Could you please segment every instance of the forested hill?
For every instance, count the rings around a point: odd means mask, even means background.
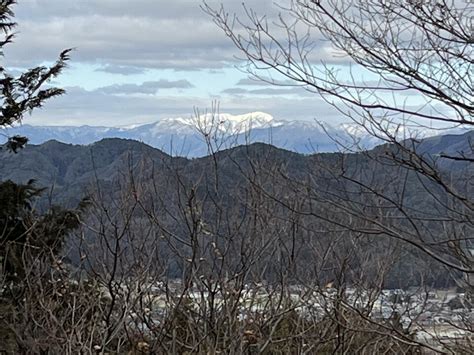
[[[117,226],[125,222],[119,219],[133,217],[133,233],[142,234],[144,225],[154,225],[155,233],[172,235],[175,240],[161,246],[163,254],[170,250],[186,250],[190,229],[196,222],[203,239],[210,232],[220,236],[217,241],[231,240],[235,248],[250,237],[264,240],[279,237],[282,243],[291,243],[299,266],[315,261],[309,256],[308,245],[315,243],[323,248],[340,236],[340,229],[331,227],[344,222],[345,233],[368,234],[367,251],[381,257],[386,248],[397,248],[393,242],[399,238],[419,238],[420,231],[426,231],[434,241],[443,239],[449,230],[444,228],[445,220],[462,215],[464,206],[453,208],[449,202],[452,197],[472,194],[472,165],[457,158],[473,158],[471,143],[474,132],[456,136],[442,136],[420,141],[407,141],[401,146],[387,144],[366,152],[350,153],[325,153],[303,155],[260,143],[228,149],[206,157],[195,159],[173,157],[138,141],[119,139],[105,139],[87,146],[73,145],[50,141],[40,145],[30,145],[16,154],[4,151],[0,152],[0,181],[9,179],[23,183],[36,178],[36,185],[48,188],[36,206],[39,210],[51,203],[71,207],[87,195],[93,202],[87,223],[96,228],[101,214],[117,220]],[[385,281],[386,286],[395,287],[417,283],[421,276],[416,273],[418,262],[431,263],[419,249],[415,248],[408,253],[403,252]],[[262,257],[266,277],[271,279],[277,272],[279,262],[270,255]],[[442,286],[448,279],[442,270],[429,265],[429,281]],[[182,268],[177,259],[168,271],[175,276],[181,276]],[[367,229],[367,225],[377,225],[380,218],[388,228]],[[442,176],[432,174],[429,165],[439,166]],[[406,209],[405,214],[400,215],[400,206]],[[375,269],[365,275],[378,275]],[[420,155],[409,154],[415,148]],[[295,223],[299,228],[290,233]],[[71,255],[71,261],[77,260],[78,256]],[[323,279],[335,277],[328,273]],[[391,237],[380,239],[379,235]]]
[[[301,176],[310,172],[318,161],[339,161],[344,157],[345,162],[350,165],[351,159],[355,162],[372,160],[368,156],[377,156],[386,150],[398,150],[390,145],[382,145],[368,152],[347,154],[335,153],[324,153],[309,155],[303,155],[261,143],[256,143],[246,146],[240,146],[219,152],[212,156],[195,159],[188,159],[180,157],[173,157],[157,149],[133,140],[110,138],[88,145],[79,145],[65,144],[54,140],[38,145],[30,145],[16,155],[6,151],[0,151],[0,180],[11,180],[24,183],[35,178],[37,185],[49,188],[55,198],[61,203],[71,204],[77,202],[80,197],[92,189],[99,182],[111,187],[112,182],[133,172],[133,175],[156,172],[175,174],[179,171],[190,178],[212,173],[215,163],[224,187],[234,185],[247,169],[255,168],[245,163],[251,160],[259,161],[267,167],[274,166],[284,167],[288,173]],[[439,156],[461,157],[473,155],[471,143],[474,139],[474,130],[461,135],[446,135],[429,138],[415,144],[417,150],[442,163],[446,171],[456,167],[469,167],[461,162]],[[379,174],[383,175],[387,172],[382,169]]]

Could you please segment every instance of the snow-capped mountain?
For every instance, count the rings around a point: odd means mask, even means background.
[[[126,138],[140,141],[171,154],[192,157],[198,157],[208,154],[208,144],[211,144],[213,150],[225,149],[237,145],[256,142],[270,143],[278,147],[305,154],[317,152],[332,152],[339,149],[335,141],[344,142],[347,146],[355,142],[366,148],[370,148],[382,142],[359,127],[349,124],[344,124],[334,127],[327,125],[323,127],[316,122],[308,121],[291,121],[276,119],[266,113],[260,111],[241,115],[221,114],[204,114],[197,117],[183,118],[165,118],[153,123],[118,127],[79,126],[38,126],[24,125],[11,128],[0,131],[0,139],[17,134],[27,136],[32,144],[39,144],[52,139],[65,143],[80,144],[90,144],[105,138]]]

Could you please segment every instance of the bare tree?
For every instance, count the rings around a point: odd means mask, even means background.
[[[354,236],[398,241],[404,250],[419,260],[426,260],[426,270],[440,269],[466,292],[466,299],[472,299],[474,263],[472,251],[473,213],[472,175],[473,147],[466,136],[461,150],[433,155],[428,144],[420,139],[420,132],[427,128],[443,130],[454,127],[472,128],[474,108],[472,100],[473,52],[472,3],[460,1],[326,1],[294,0],[281,7],[280,15],[272,21],[244,6],[245,14],[241,17],[227,13],[224,7],[216,8],[204,3],[203,8],[234,43],[247,60],[247,70],[253,78],[282,86],[281,78],[290,79],[292,84],[318,94],[367,133],[389,144],[368,152],[360,152],[361,148],[340,143],[357,154],[341,155],[339,159],[315,161],[309,180],[302,182],[287,176],[285,184],[293,184],[306,195],[307,207],[299,211],[263,188],[264,193],[277,199],[292,212],[324,221]],[[348,66],[336,71],[337,64],[316,60],[321,38],[326,40],[334,54],[342,54]],[[472,334],[472,326],[461,320],[455,326]],[[460,173],[455,181],[450,172],[454,169]],[[419,280],[427,283],[426,274]],[[375,80],[363,80],[367,76]]]

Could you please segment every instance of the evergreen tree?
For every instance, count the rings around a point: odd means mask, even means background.
[[[33,200],[42,193],[43,189],[34,186],[34,180],[30,180],[27,184],[20,184],[10,181],[0,182],[0,262],[6,279],[19,281],[24,275],[26,264],[25,255],[37,260],[41,254],[49,258],[59,252],[65,235],[72,229],[78,226],[80,212],[83,205],[77,210],[65,210],[55,207],[42,214],[37,214],[32,207]],[[30,113],[35,109],[41,107],[47,99],[64,94],[64,89],[47,86],[48,82],[59,75],[66,65],[69,58],[70,48],[62,52],[56,62],[50,67],[40,66],[27,70],[16,77],[12,76],[5,67],[0,66],[0,105],[0,130],[21,122],[25,114]],[[13,21],[14,14],[12,9],[16,0],[0,0],[0,56],[3,56],[3,47],[11,43],[14,37],[13,30],[17,24]],[[28,139],[22,136],[13,136],[8,138],[4,148],[13,153],[24,147]]]
[[[0,87],[1,93],[0,128],[6,128],[16,123],[20,123],[26,113],[31,113],[33,109],[41,107],[47,99],[64,94],[64,89],[52,87],[46,85],[50,80],[58,76],[65,67],[69,58],[70,49],[66,49],[60,54],[58,59],[55,64],[50,67],[40,66],[27,70],[17,77],[10,75],[4,66],[0,66]],[[0,33],[2,37],[0,39],[0,56],[3,56],[3,48],[13,41],[14,35],[12,31],[16,25],[13,19],[14,14],[11,7],[17,2],[14,0],[0,0]],[[20,148],[24,147],[28,140],[26,137],[18,136],[9,137],[6,147],[15,153]]]

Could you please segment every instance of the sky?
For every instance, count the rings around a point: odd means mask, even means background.
[[[53,84],[66,89],[67,94],[49,101],[43,109],[26,118],[24,123],[39,125],[93,125],[118,126],[153,122],[166,117],[188,117],[193,115],[194,109],[204,111],[217,101],[221,112],[241,114],[260,110],[281,119],[294,120],[316,120],[336,124],[342,121],[341,115],[318,96],[297,88],[276,88],[264,83],[251,80],[243,69],[245,63],[235,46],[200,7],[202,3],[197,0],[21,0],[14,8],[17,25],[15,42],[5,48],[3,62],[13,72],[43,64],[52,63],[63,49],[74,47],[69,66]],[[245,0],[246,7],[272,18],[278,14],[279,8],[270,0]],[[328,43],[316,38],[318,61],[334,62],[335,57]],[[242,1],[233,0],[209,0],[211,6],[224,5],[229,12],[243,13]]]

